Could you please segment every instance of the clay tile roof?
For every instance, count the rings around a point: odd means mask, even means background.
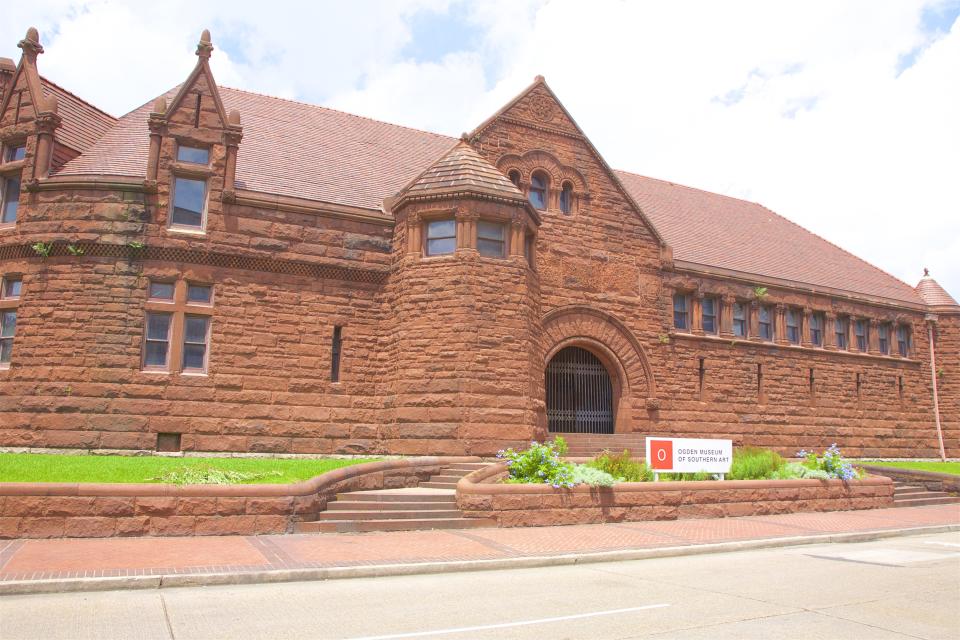
[[[788,281],[814,287],[828,288],[916,304],[923,304],[913,287],[779,215],[758,204],[618,170],[618,175],[626,188],[672,248],[674,260]]]
[[[516,197],[519,193],[512,183],[465,145],[450,137],[381,122],[322,107],[228,88],[219,88],[226,110],[239,109],[244,135],[238,155],[237,186],[242,189],[378,210],[384,199],[408,187],[411,191],[468,187]],[[926,304],[914,288],[758,204],[619,171],[615,175],[672,248],[675,260],[823,289],[831,289],[917,305]],[[145,177],[149,137],[147,121],[154,100],[119,119],[94,145],[58,170],[59,175],[88,174]],[[166,94],[169,103],[179,88],[175,88]]]
[[[406,195],[416,196],[432,194],[471,191],[509,198],[514,200],[525,201],[525,196],[511,181],[467,144],[461,141],[419,176],[402,192]]]
[[[86,152],[99,139],[116,124],[117,119],[92,105],[47,79],[41,76],[41,83],[45,97],[56,96],[58,104],[58,112],[62,119],[62,125],[56,132],[56,141],[80,153]]]
[[[941,285],[934,280],[925,269],[925,273],[916,287],[916,291],[926,304],[932,307],[949,306],[956,307],[960,306]]]

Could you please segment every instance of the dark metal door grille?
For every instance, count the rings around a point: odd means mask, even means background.
[[[591,352],[578,347],[567,347],[558,352],[546,367],[546,389],[548,428],[550,432],[563,433],[591,433],[614,434],[612,384],[607,370],[600,360]]]

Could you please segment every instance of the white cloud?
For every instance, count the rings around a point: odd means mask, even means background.
[[[36,23],[44,33],[48,52],[40,62],[43,73],[113,112],[125,112],[182,80],[194,62],[192,52],[199,30],[210,26],[218,49],[212,61],[220,83],[325,104],[390,121],[455,135],[472,128],[542,73],[612,166],[758,201],[913,284],[926,266],[956,296],[960,296],[960,117],[960,23],[937,33],[924,28],[922,17],[932,7],[957,15],[958,0],[906,0],[899,2],[645,2],[509,1],[470,3],[466,20],[482,37],[431,61],[410,59],[403,51],[412,36],[409,18],[420,9],[443,11],[449,2],[277,3],[268,10],[251,0],[227,3],[174,1],[160,4],[39,0],[6,7],[0,38],[9,57],[27,25]],[[915,52],[910,68],[899,68]]]

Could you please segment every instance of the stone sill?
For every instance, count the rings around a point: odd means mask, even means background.
[[[770,348],[806,354],[826,354],[886,363],[901,363],[910,365],[919,366],[921,361],[910,358],[903,358],[885,355],[798,345],[721,336],[709,334],[702,335],[673,331],[668,334],[672,339],[696,340],[742,347],[746,346]]]

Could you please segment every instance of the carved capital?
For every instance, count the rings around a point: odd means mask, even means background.
[[[38,133],[45,134],[53,134],[55,130],[61,126],[62,122],[62,117],[56,113],[46,112],[38,115],[35,120]]]

